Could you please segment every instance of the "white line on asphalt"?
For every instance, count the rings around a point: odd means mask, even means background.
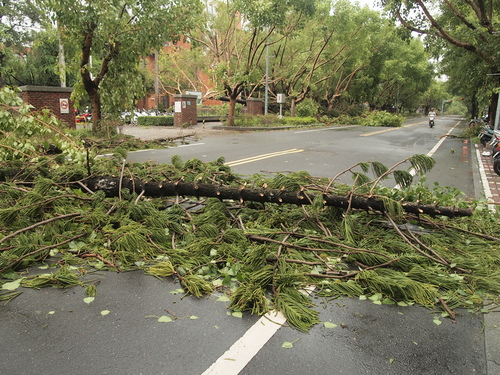
[[[177,148],[183,147],[187,147],[194,146],[204,145],[206,143],[194,143],[192,144],[188,144],[178,145]]]
[[[483,163],[482,162],[482,156],[479,149],[477,145],[476,146],[476,155],[478,162],[479,171],[483,188],[484,193],[487,200],[487,201],[492,202],[493,200],[492,194],[486,174]],[[488,204],[488,209],[491,211],[495,211],[495,206],[492,204]]]
[[[278,312],[270,312],[263,316],[237,341],[209,368],[201,375],[237,375],[252,359],[277,331],[286,321],[282,313]]]
[[[380,131],[375,131],[368,133],[360,134],[360,136],[370,136],[397,130],[408,127],[421,124],[426,122],[417,122],[419,123],[415,123],[406,125],[399,127],[393,127],[388,129],[378,130]]]
[[[427,154],[427,156],[432,157],[434,154],[442,144],[444,142],[448,135],[450,135],[453,130],[460,124],[458,122],[456,125],[451,128],[450,129],[446,134],[446,135],[441,137],[441,138],[436,144]],[[413,168],[408,172],[413,176],[415,176],[416,172],[417,171]],[[401,187],[398,183],[395,187],[395,189],[401,189]]]
[[[332,127],[323,128],[315,129],[303,130],[299,131],[295,131],[294,134],[306,133],[311,132],[315,132],[331,130],[336,130],[348,128],[351,128],[357,125],[352,125],[350,126]]]

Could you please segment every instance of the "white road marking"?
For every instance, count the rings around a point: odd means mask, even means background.
[[[194,143],[192,144],[185,144],[176,146],[176,148],[184,147],[188,147],[195,146],[203,145],[206,143]]]
[[[295,131],[294,134],[306,133],[311,132],[316,132],[332,130],[344,129],[349,128],[355,127],[358,125],[350,125],[350,126],[332,127],[323,128],[315,129],[303,130],[299,131]]]
[[[493,202],[493,198],[492,194],[486,174],[483,163],[482,162],[482,158],[481,153],[477,145],[476,146],[476,156],[478,160],[479,172],[480,175],[484,193],[486,198],[488,202]],[[489,210],[494,212],[495,210],[495,205],[493,204],[488,204],[488,208]]]
[[[379,134],[387,132],[401,129],[425,123],[426,122],[417,122],[419,123],[410,124],[399,127],[394,127],[387,129],[385,129],[368,133],[362,134],[359,135],[362,136],[370,136]]]
[[[263,316],[237,341],[209,368],[201,375],[237,375],[252,359],[277,331],[286,321],[282,313],[278,312],[270,312]]]
[[[441,137],[441,138],[436,144],[427,154],[427,156],[432,157],[434,154],[442,144],[444,142],[448,135],[450,135],[453,130],[460,124],[458,122],[456,125],[451,128],[450,129],[446,134],[445,136]],[[416,171],[413,167],[409,172],[412,176],[416,176]],[[398,183],[394,188],[399,190],[401,187]]]

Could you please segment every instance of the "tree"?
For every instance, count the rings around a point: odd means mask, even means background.
[[[311,92],[327,82],[345,67],[346,63],[350,58],[355,48],[349,48],[347,39],[342,36],[346,34],[352,39],[363,26],[359,25],[354,29],[343,23],[339,14],[349,6],[346,2],[339,2],[333,6],[326,1],[318,5],[316,13],[306,21],[300,32],[294,32],[286,35],[277,42],[268,42],[271,50],[271,71],[270,90],[275,96],[278,92],[284,93],[290,102],[290,114],[295,117],[295,106],[308,97]],[[359,66],[353,68],[349,67],[346,74],[352,77],[359,70]],[[341,90],[345,90],[349,85],[350,81],[348,78]],[[359,9],[354,9],[354,14],[358,13]]]
[[[467,108],[469,117],[478,117],[482,115],[486,103],[490,103],[491,97],[491,88],[495,86],[495,82],[498,82],[495,76],[490,76],[488,67],[482,63],[477,55],[469,53],[464,53],[458,48],[448,48],[441,51],[442,57],[440,63],[442,73],[446,75],[447,79],[447,88],[450,93],[457,96],[463,97],[463,101]]]
[[[428,55],[426,54],[420,41],[415,38],[407,42],[397,38],[392,43],[392,49],[391,54],[384,62],[382,71],[380,72],[381,76],[380,89],[375,103],[382,108],[394,107],[414,109],[422,104],[420,101],[421,95],[427,91],[435,74],[433,67],[428,61]]]
[[[86,92],[89,96],[92,109],[93,128],[96,133],[101,130],[102,111],[112,114],[130,106],[143,90],[142,77],[139,73],[139,62],[141,57],[161,48],[166,41],[175,41],[192,27],[194,19],[200,10],[198,0],[184,0],[180,2],[146,0],[139,2],[131,0],[120,1],[88,0],[77,2],[66,0],[60,1],[40,0],[41,5],[49,12],[54,22],[59,24],[62,34],[62,40],[65,45],[77,44],[80,48],[78,65],[81,81],[75,88],[76,95]]]
[[[411,0],[407,1],[395,0],[382,0],[383,4],[387,6],[388,11],[408,30],[426,36],[427,43],[433,43],[443,47],[442,51],[434,50],[440,54],[449,50],[458,49],[457,55],[470,54],[474,55],[478,65],[482,65],[489,74],[497,74],[500,70],[500,36],[497,28],[500,9],[500,3],[496,1],[479,0],[475,1],[463,1],[457,0],[435,1]],[[492,117],[499,95],[495,95],[492,99],[491,112]],[[487,82],[487,76],[473,76],[480,82]],[[477,94],[476,90],[472,90],[471,96]],[[498,86],[498,79],[492,84]]]
[[[33,34],[33,42],[31,42],[29,47],[20,47],[16,48],[17,54],[10,54],[5,57],[4,63],[3,78],[6,84],[11,86],[24,85],[60,86],[60,77],[58,73],[58,42],[56,32],[50,28]],[[76,74],[70,74],[67,78],[65,73],[65,80],[69,80],[70,84],[74,84]]]
[[[318,71],[319,78],[317,86],[317,97],[321,99],[324,106],[328,113],[335,113],[339,107],[344,107],[347,102],[347,108],[353,103],[359,108],[359,104],[365,101],[372,101],[374,96],[368,94],[374,90],[378,90],[379,77],[381,73],[381,68],[388,56],[378,60],[377,59],[384,47],[392,42],[390,36],[393,32],[393,26],[388,24],[387,20],[380,17],[378,13],[366,8],[359,8],[347,2],[338,2],[333,9],[333,14],[328,24],[335,32],[334,40],[327,48],[326,55],[335,57],[330,64],[325,65],[322,69]]]
[[[429,84],[426,92],[422,94],[422,99],[421,103],[426,115],[433,107],[437,110],[442,108],[442,105],[444,105],[443,101],[450,99],[450,95],[445,90],[446,86],[443,82],[439,82],[435,80]]]
[[[2,0],[0,3],[0,44],[2,47],[0,50],[0,87],[4,87],[4,76],[6,68],[5,64],[9,58],[12,58],[14,54],[23,50],[28,43],[32,41],[33,31],[32,26],[37,23],[40,17],[36,9],[30,1],[8,0]]]
[[[202,47],[211,62],[211,75],[212,79],[229,100],[228,125],[234,125],[235,108],[237,99],[250,86],[258,86],[262,81],[262,72],[259,67],[259,63],[263,60],[267,43],[279,41],[302,27],[304,19],[314,13],[314,1],[296,0],[283,1],[271,0],[263,2],[257,1],[242,1],[236,0],[231,2],[215,2],[205,13],[207,20],[205,24],[193,31],[190,35],[191,39]]]
[[[216,94],[210,81],[204,72],[210,64],[206,56],[200,48],[191,48],[186,42],[179,45],[170,46],[159,54],[159,73],[161,88],[168,95],[180,94],[186,91],[199,91],[205,93],[205,98],[209,98]],[[186,64],[187,60],[190,63]]]

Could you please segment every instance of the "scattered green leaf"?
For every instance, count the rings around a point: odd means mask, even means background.
[[[171,322],[173,321],[171,317],[164,315],[158,318],[158,322],[162,323],[166,323]]]
[[[170,294],[175,295],[179,294],[184,293],[184,289],[180,288],[169,292]]]
[[[90,296],[92,297],[87,297],[83,299],[84,302],[88,304],[92,303],[95,299],[95,297]]]
[[[7,282],[2,285],[2,289],[5,290],[13,291],[20,287],[23,278],[20,278],[11,282]]]

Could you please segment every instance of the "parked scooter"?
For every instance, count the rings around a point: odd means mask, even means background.
[[[492,141],[494,134],[494,132],[490,125],[486,124],[481,129],[479,134],[478,137],[483,147],[487,145],[488,143]]]
[[[500,158],[494,158],[493,161],[493,168],[496,174],[500,176]]]
[[[500,176],[500,133],[495,131],[491,142],[492,146],[492,152],[491,152],[493,164],[493,168],[496,174]]]

